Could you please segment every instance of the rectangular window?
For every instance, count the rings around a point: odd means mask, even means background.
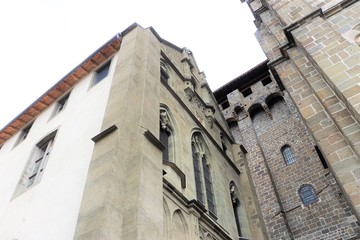
[[[20,137],[17,144],[18,144],[26,139],[29,133],[33,123],[30,124],[23,129],[21,133]]]
[[[14,198],[26,191],[33,186],[40,182],[44,172],[45,167],[50,156],[50,153],[52,149],[57,130],[55,130],[44,138],[37,144],[35,146],[34,150],[27,163],[24,169],[16,189],[14,193],[13,198]]]
[[[241,92],[242,93],[244,97],[246,97],[252,94],[252,91],[250,87],[246,89]]]
[[[271,83],[272,81],[270,77],[268,77],[263,80],[261,80],[263,86],[265,86]]]
[[[27,188],[31,186],[35,183],[39,181],[42,175],[45,165],[50,154],[51,149],[53,144],[53,138],[52,138],[41,145],[37,145],[34,154],[34,162],[32,163],[30,168],[30,172],[26,186]]]
[[[230,107],[230,105],[227,99],[222,102],[220,104],[223,110],[228,109],[226,108]]]
[[[65,107],[69,97],[70,93],[66,95],[60,99],[57,103],[55,115],[61,112]]]
[[[93,85],[95,85],[105,78],[108,74],[110,67],[111,61],[109,61],[106,63],[98,69],[95,72],[95,76],[93,81]]]

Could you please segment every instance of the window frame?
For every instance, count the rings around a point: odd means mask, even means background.
[[[103,81],[109,74],[111,66],[112,60],[111,58],[110,60],[109,60],[102,64],[95,70],[94,71],[93,79],[92,82],[92,86],[94,86]],[[102,71],[105,70],[106,70],[106,74],[103,74]],[[101,72],[101,75],[100,73]]]
[[[297,159],[293,150],[291,146],[287,144],[286,144],[281,147],[281,153],[285,163],[287,166],[295,163],[296,161],[297,163]]]
[[[315,187],[310,184],[304,184],[299,188],[298,193],[303,206],[305,206],[305,207],[317,202],[320,200],[316,192]]]
[[[209,160],[210,155],[205,140],[200,132],[196,132],[192,134],[191,143],[193,163],[196,195],[197,201],[204,206],[212,217],[216,218],[216,198],[214,192],[214,183],[212,174],[213,172],[210,165]]]
[[[12,199],[13,199],[40,183],[44,173],[45,169],[50,157],[50,155],[53,149],[56,136],[58,130],[56,129],[47,135],[35,145],[33,150],[25,166],[16,188],[13,195]]]

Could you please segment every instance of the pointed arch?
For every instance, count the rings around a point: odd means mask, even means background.
[[[176,209],[178,210],[175,210],[172,216],[171,236],[171,240],[175,240],[182,239],[186,240],[188,235],[188,228],[185,217],[184,216],[180,209]]]
[[[197,200],[207,208],[211,214],[216,215],[215,199],[213,187],[211,167],[209,163],[210,156],[210,152],[203,136],[199,131],[195,131],[192,135],[191,142],[192,154],[194,171],[196,194]]]
[[[176,147],[175,147],[177,140],[176,142],[177,128],[175,122],[170,110],[169,109],[165,104],[160,104],[160,120],[159,125],[160,123],[159,138],[160,142],[165,146],[165,148],[163,152],[163,161],[177,162],[176,161]]]
[[[164,229],[164,233],[165,239],[169,239],[170,237],[171,227],[170,222],[171,224],[171,218],[170,211],[169,207],[165,198],[163,196],[163,218],[164,226],[163,224]]]
[[[248,219],[244,202],[244,199],[241,193],[234,182],[235,181],[231,181],[229,185],[230,198],[232,203],[235,221],[238,232],[239,237],[251,238],[250,228],[250,225]]]

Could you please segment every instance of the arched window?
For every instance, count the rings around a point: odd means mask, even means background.
[[[192,153],[194,170],[195,180],[196,193],[198,201],[208,208],[209,212],[214,215],[216,214],[215,200],[212,181],[211,172],[211,168],[208,162],[208,150],[204,140],[200,133],[197,132],[192,135]]]
[[[227,151],[227,147],[226,140],[223,134],[224,133],[220,133],[221,142],[223,151],[226,152]]]
[[[289,165],[295,162],[296,162],[296,158],[293,152],[293,151],[289,145],[286,145],[281,148],[281,152],[283,156],[284,160],[287,166],[288,165]]]
[[[163,160],[165,161],[169,161],[174,162],[174,144],[173,127],[171,123],[170,118],[166,109],[162,108],[160,110],[160,135],[159,139],[161,143],[165,146],[165,148],[163,152]]]
[[[299,194],[302,202],[304,206],[307,206],[318,201],[318,198],[315,191],[314,187],[308,184],[304,185],[299,189]]]
[[[234,184],[232,182],[230,185],[230,195],[232,203],[235,219],[236,224],[238,232],[238,236],[241,237],[242,237],[242,234],[240,220],[239,211],[240,205],[240,201],[236,193],[236,188]]]

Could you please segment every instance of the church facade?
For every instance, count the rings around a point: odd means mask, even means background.
[[[135,23],[112,38],[66,75],[0,131],[0,239],[80,239],[162,239],[166,240],[275,239],[359,239],[360,193],[360,146],[359,35],[359,1],[315,1],[311,0],[281,1],[247,1],[254,15],[257,28],[256,35],[268,59],[252,69],[213,92],[208,86],[205,75],[198,67],[193,54],[190,50],[176,46],[164,39],[152,28],[144,28]]]

